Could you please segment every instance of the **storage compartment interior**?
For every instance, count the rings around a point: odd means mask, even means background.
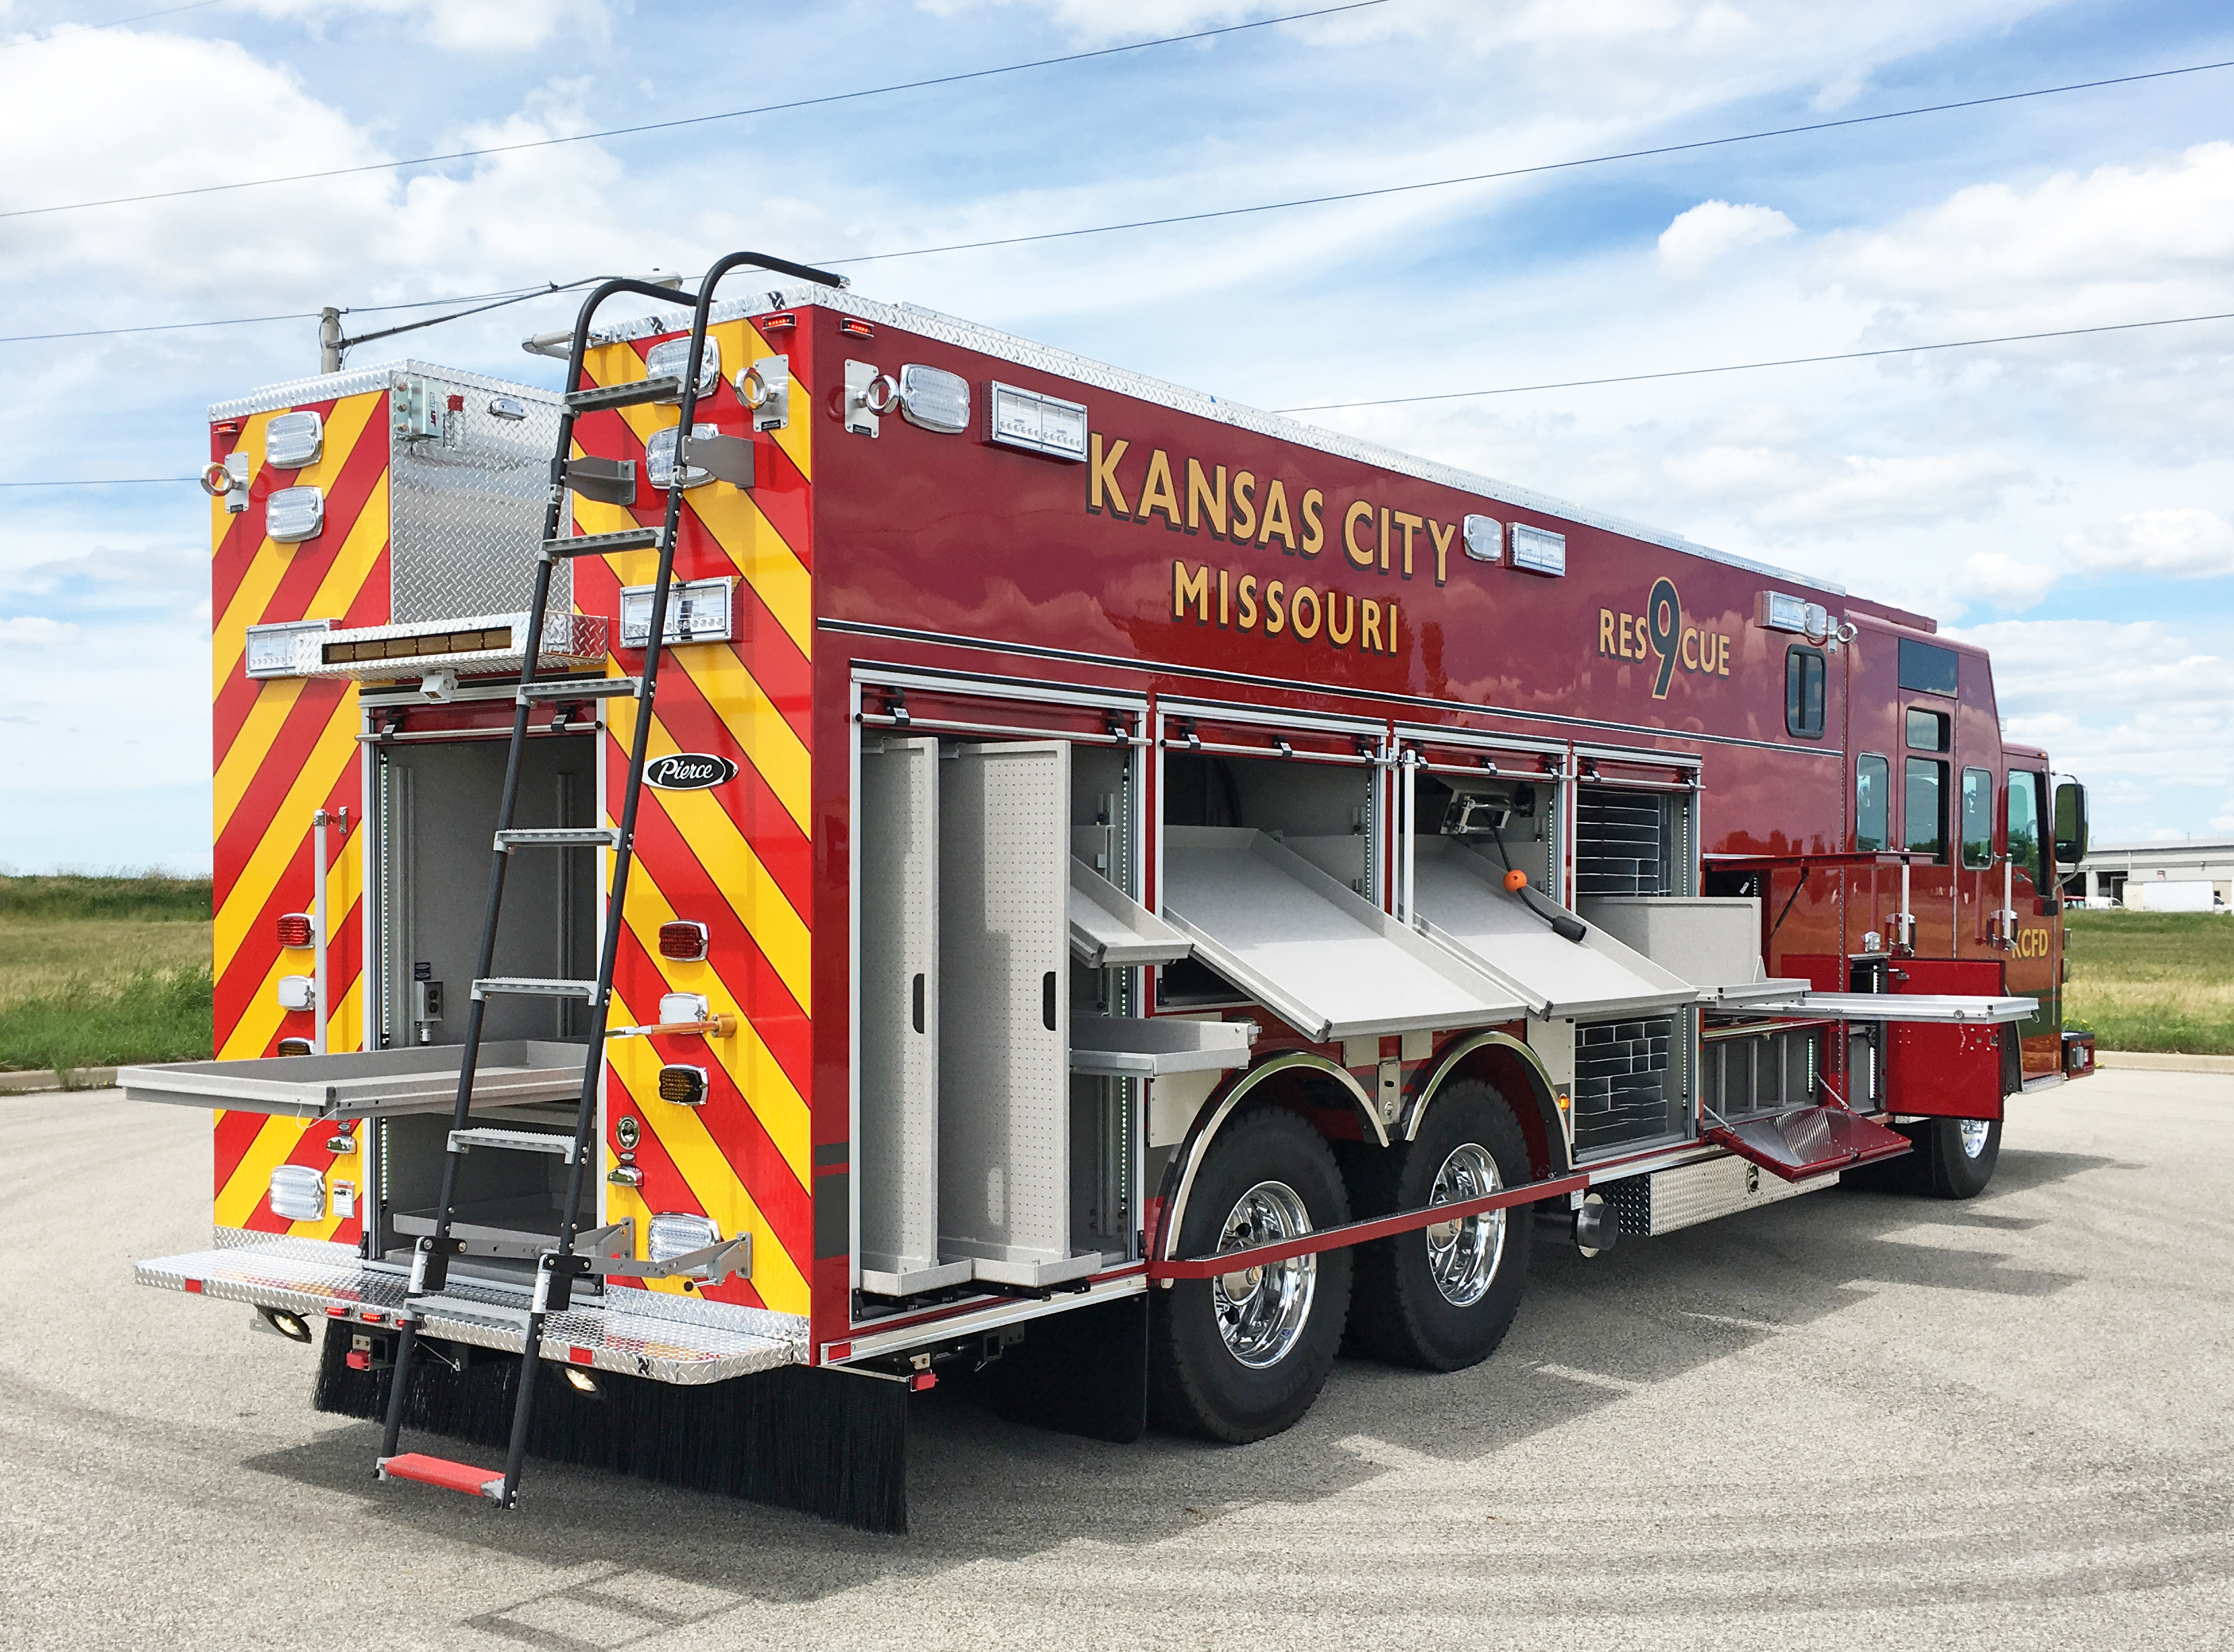
[[[1558,837],[1558,786],[1515,777],[1475,776],[1426,771],[1414,776],[1414,834],[1416,848],[1450,841],[1465,844],[1502,869],[1524,872],[1531,886],[1557,898],[1559,893],[1555,849]]]
[[[492,840],[499,813],[509,742],[500,738],[385,744],[374,748],[375,864],[371,936],[376,1025],[382,1048],[462,1043],[486,907]],[[585,846],[515,850],[508,870],[491,976],[586,979],[596,975],[598,848]],[[536,736],[524,742],[513,825],[520,828],[586,827],[597,825],[597,736],[582,735]],[[587,1007],[578,1000],[504,996],[487,1002],[483,1037],[492,1040],[578,1038],[586,1029]]]
[[[1693,893],[1689,793],[1583,783],[1576,787],[1574,848],[1574,891],[1578,899],[1602,897],[1684,897]]]
[[[459,1158],[451,1231],[465,1248],[453,1269],[523,1283],[532,1279],[537,1255],[553,1243],[558,1232],[569,1168],[561,1152],[521,1152],[480,1146]],[[451,1123],[447,1115],[421,1114],[378,1120],[373,1237],[376,1252],[390,1262],[408,1263],[417,1237],[434,1232]],[[576,1110],[563,1103],[475,1112],[474,1126],[530,1132],[563,1142],[572,1137]],[[595,1184],[585,1185],[576,1227],[585,1233],[597,1227]]]
[[[1767,1024],[1709,1028],[1702,1038],[1700,1060],[1700,1092],[1702,1106],[1726,1120],[1815,1105],[1819,1100],[1824,1028]]]

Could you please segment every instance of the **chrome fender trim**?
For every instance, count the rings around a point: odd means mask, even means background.
[[[1504,1047],[1516,1053],[1534,1076],[1540,1091],[1536,1099],[1548,1127],[1557,1137],[1571,1166],[1573,1151],[1567,1136],[1567,1121],[1557,1107],[1557,1090],[1538,1055],[1522,1041],[1503,1032],[1482,1032],[1458,1041],[1447,1048],[1428,1080],[1419,1090],[1403,1120],[1401,1139],[1408,1142],[1415,1139],[1426,1113],[1456,1068],[1468,1057],[1484,1048]]]

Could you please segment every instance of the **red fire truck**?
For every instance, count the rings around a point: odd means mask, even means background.
[[[908,1395],[969,1370],[1015,1419],[1123,1440],[1158,1425],[1238,1444],[1289,1427],[1313,1403],[1341,1344],[1430,1371],[1480,1361],[1511,1324],[1538,1237],[1591,1253],[1813,1191],[1898,1155],[1919,1189],[1962,1198],[1993,1174],[2007,1096],[2088,1070],[2089,1044],[2061,1029],[2059,868],[2084,852],[2085,793],[2002,735],[1988,657],[1921,617],[1626,521],[918,309],[859,299],[822,271],[740,253],[687,293],[616,279],[585,304],[559,395],[409,362],[278,386],[212,408],[217,1059],[125,1072],[129,1094],[215,1110],[212,1244],[138,1265],[142,1283],[253,1304],[260,1322],[321,1348],[316,1403],[382,1424],[367,1469],[514,1503],[527,1455],[581,1461],[899,1529]],[[721,298],[722,278],[749,266],[786,284]],[[461,1436],[501,1466],[415,1449]]]

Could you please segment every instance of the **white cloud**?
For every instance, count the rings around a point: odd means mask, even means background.
[[[1984,514],[1998,505],[2002,493],[2026,476],[2023,465],[1989,452],[1897,456],[1812,454],[1789,447],[1724,446],[1670,454],[1662,464],[1665,476],[1695,496],[1718,499],[1743,510],[1749,519],[1763,526],[1844,533],[1892,524],[1936,522]]]
[[[0,643],[34,648],[64,647],[79,640],[79,629],[76,625],[41,617],[0,617]]]
[[[2006,609],[2023,610],[2038,604],[2059,577],[2054,569],[1998,552],[1983,552],[1972,554],[1965,561],[1956,586],[1962,593]]]
[[[2234,574],[2234,526],[2211,511],[2196,508],[2158,508],[2126,514],[2113,523],[2095,523],[2066,538],[2065,547],[2081,565],[2098,570],[2147,572],[2186,579]]]
[[[309,24],[316,33],[341,16],[356,13],[405,20],[417,37],[448,49],[483,52],[532,49],[565,29],[597,37],[604,34],[610,16],[603,0],[240,0],[245,8],[267,16]]]
[[[1783,212],[1767,206],[1709,199],[1679,214],[1657,239],[1657,262],[1662,272],[1680,280],[1695,280],[1725,256],[1741,249],[1794,234],[1797,227]]]

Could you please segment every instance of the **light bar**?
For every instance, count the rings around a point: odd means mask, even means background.
[[[298,468],[317,461],[323,450],[323,417],[317,410],[300,410],[278,415],[268,422],[265,432],[265,463],[278,468]]]
[[[1765,629],[1820,637],[1827,634],[1832,622],[1826,608],[1797,596],[1776,591],[1761,591],[1757,600],[1756,624]]]
[[[1088,457],[1088,408],[1083,405],[996,382],[989,382],[989,441],[1081,463]]]
[[[1564,534],[1517,522],[1510,529],[1512,559],[1516,567],[1546,575],[1562,576],[1567,571]]]
[[[732,595],[734,578],[723,577],[671,584],[663,623],[663,644],[729,640],[733,636]],[[644,649],[649,640],[653,585],[624,587],[621,593],[620,646],[625,649]]]
[[[920,364],[905,364],[899,374],[900,411],[906,421],[925,429],[950,434],[968,430],[970,419],[970,381],[950,372]]]
[[[272,492],[265,500],[266,532],[272,540],[281,543],[299,543],[315,538],[322,532],[324,510],[323,488],[313,486],[291,487]]]
[[[310,619],[299,621],[256,624],[246,627],[244,656],[244,676],[254,679],[282,677],[297,675],[294,659],[297,637],[325,633],[332,628],[331,619]]]
[[[702,962],[707,957],[709,937],[709,927],[702,922],[676,920],[662,924],[658,932],[658,945],[661,957],[670,961],[687,962]]]
[[[690,341],[687,336],[654,345],[646,354],[647,378],[672,377],[680,383],[688,367]],[[722,380],[719,340],[710,335],[705,339],[697,387],[697,395],[702,397],[710,395]],[[675,396],[663,399],[670,405],[680,402],[680,392]]]
[[[511,650],[515,629],[510,624],[462,630],[396,635],[375,638],[325,643],[320,650],[318,663],[328,665],[416,660],[430,656]]]
[[[461,676],[518,671],[523,665],[528,615],[519,613],[477,616],[322,632],[297,637],[292,675],[351,678],[361,681],[422,676],[444,667]],[[611,626],[598,616],[547,613],[538,670],[540,674],[604,665]]]
[[[670,1064],[661,1068],[657,1084],[658,1093],[663,1100],[674,1104],[696,1107],[704,1105],[709,1090],[709,1075],[706,1068],[693,1065]]]

